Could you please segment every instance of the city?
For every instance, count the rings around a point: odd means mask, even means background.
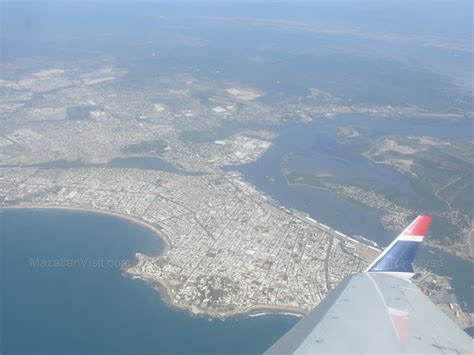
[[[303,213],[285,208],[247,182],[239,172],[222,168],[256,162],[271,146],[277,134],[267,129],[269,124],[280,124],[293,117],[302,122],[314,119],[327,119],[336,113],[351,112],[413,114],[413,108],[373,107],[344,106],[337,98],[314,89],[307,98],[318,101],[319,105],[288,102],[273,107],[254,101],[264,94],[252,89],[230,87],[223,90],[198,81],[190,75],[181,74],[172,79],[161,79],[152,89],[130,90],[120,79],[126,71],[110,65],[87,71],[57,69],[41,70],[15,81],[2,80],[1,86],[8,94],[2,97],[3,126],[8,128],[1,137],[2,165],[0,172],[0,206],[70,208],[105,212],[127,217],[152,228],[169,245],[161,256],[136,255],[137,264],[125,270],[130,277],[137,277],[160,289],[169,304],[199,314],[222,317],[260,310],[287,311],[304,315],[321,301],[344,277],[362,271],[381,251],[369,243],[358,241],[317,222]],[[374,193],[355,187],[341,186],[322,180],[323,186],[372,208],[386,209],[390,214],[383,216],[386,226],[401,229],[411,213]],[[302,177],[287,175],[290,183],[299,183]],[[205,105],[198,97],[204,93],[209,97]],[[237,122],[245,128],[239,130],[232,122]],[[158,104],[155,95],[162,97]]]

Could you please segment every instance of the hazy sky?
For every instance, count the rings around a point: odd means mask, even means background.
[[[337,2],[342,3],[399,3],[407,3],[411,4],[422,3],[448,3],[452,4],[459,3],[471,3],[471,1],[461,0],[284,0],[286,1],[278,0],[0,0],[0,3],[11,3],[28,2],[45,3],[49,2],[62,3],[79,3],[88,2],[95,3],[93,2],[102,3],[106,2],[115,3],[119,3],[123,2],[130,3],[177,3],[175,2],[188,3],[192,2],[199,3],[224,3],[222,2],[231,3],[269,3],[267,4],[276,3],[333,3]]]

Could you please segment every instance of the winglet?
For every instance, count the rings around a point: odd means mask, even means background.
[[[411,276],[414,272],[412,264],[418,249],[428,229],[432,219],[432,217],[428,215],[420,215],[390,244],[366,270],[366,272],[384,272],[407,273],[407,276]]]

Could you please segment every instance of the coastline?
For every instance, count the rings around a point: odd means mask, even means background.
[[[190,316],[199,317],[209,317],[215,319],[224,319],[236,317],[257,315],[264,314],[283,314],[302,317],[309,313],[298,307],[271,305],[253,305],[243,310],[224,312],[215,312],[211,313],[202,311],[198,313],[192,312],[192,309],[188,307],[183,307],[173,302],[171,298],[171,288],[165,281],[156,279],[149,278],[137,273],[130,272],[131,267],[124,270],[125,275],[133,279],[139,279],[147,284],[154,289],[161,295],[162,299],[169,308],[187,312]]]
[[[172,309],[186,311],[190,316],[203,317],[208,317],[216,319],[224,319],[232,317],[249,316],[256,313],[273,314],[290,314],[294,316],[305,316],[308,312],[296,307],[289,307],[273,305],[253,305],[243,310],[218,313],[208,313],[204,312],[194,313],[190,307],[183,307],[173,302],[171,288],[164,280],[159,280],[145,277],[138,273],[132,271],[141,261],[135,256],[136,263],[123,270],[122,275],[133,279],[139,279],[147,284],[158,292],[168,307]],[[167,237],[152,225],[135,217],[111,211],[101,210],[92,208],[76,207],[56,205],[14,205],[10,206],[0,206],[0,211],[4,210],[37,209],[66,210],[87,213],[97,213],[125,219],[131,222],[139,225],[152,231],[164,244],[163,250],[159,256],[164,256],[171,249],[171,244]]]
[[[426,238],[426,245],[434,249],[439,250],[460,258],[466,261],[474,262],[474,257],[465,252],[463,252],[456,248],[451,247],[447,245],[443,245],[436,241],[430,238]],[[333,194],[334,192],[324,187],[320,186],[311,185],[303,183],[293,183],[289,182],[285,174],[282,174],[286,181],[289,186],[300,186],[317,189],[328,191]],[[374,210],[374,208],[368,206],[356,200],[348,198],[347,200],[360,205],[364,207],[369,209]],[[344,195],[340,197],[344,199]]]
[[[117,212],[110,211],[91,208],[79,207],[64,206],[58,205],[13,205],[11,206],[0,206],[0,210],[29,209],[41,209],[64,210],[73,211],[87,213],[96,213],[115,217],[125,219],[131,222],[139,225],[150,230],[163,242],[164,246],[163,250],[159,256],[163,256],[171,249],[171,244],[169,240],[165,235],[152,225],[142,220],[130,215],[121,214]]]
[[[451,248],[448,246],[442,245],[436,242],[434,242],[428,239],[427,241],[427,245],[433,249],[447,253],[464,260],[470,262],[474,262],[474,256],[471,256],[465,253],[460,252],[458,249]]]

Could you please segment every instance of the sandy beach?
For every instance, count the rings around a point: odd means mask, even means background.
[[[124,276],[134,278],[138,278],[148,284],[159,292],[164,302],[171,308],[183,310],[194,316],[201,316],[224,319],[225,318],[256,314],[280,313],[305,316],[307,312],[299,307],[288,307],[273,305],[255,305],[251,306],[246,309],[237,311],[209,313],[205,312],[199,313],[193,313],[191,309],[187,307],[182,307],[172,301],[172,296],[171,287],[165,281],[144,277],[142,274],[133,272],[133,269],[137,267],[139,262],[124,270]],[[88,213],[98,213],[128,220],[152,231],[164,244],[164,248],[161,255],[165,255],[171,247],[170,241],[158,229],[144,221],[132,216],[109,211],[87,208],[53,205],[17,205],[13,206],[1,206],[0,210],[17,209],[43,209],[66,210]]]
[[[43,209],[66,210],[75,211],[79,212],[88,213],[97,213],[111,216],[124,219],[139,225],[150,230],[164,243],[164,247],[161,255],[165,255],[169,250],[171,248],[171,244],[167,237],[162,234],[159,230],[150,224],[144,221],[132,216],[110,211],[89,208],[75,207],[55,205],[16,205],[14,206],[1,206],[0,210],[15,209]]]

